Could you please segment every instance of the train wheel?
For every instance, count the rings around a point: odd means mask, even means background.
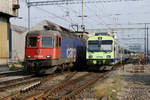
[[[71,67],[70,68],[69,64],[66,64],[67,71],[70,71]]]
[[[27,65],[24,65],[23,71],[26,73],[28,71],[27,68],[28,70]]]
[[[30,74],[31,72],[31,70],[29,66],[28,65],[24,65],[24,73],[26,74]]]

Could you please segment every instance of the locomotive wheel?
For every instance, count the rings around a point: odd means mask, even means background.
[[[27,65],[24,66],[24,71],[26,74],[30,74],[31,72],[31,70],[29,66]]]

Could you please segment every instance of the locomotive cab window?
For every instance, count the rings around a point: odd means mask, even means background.
[[[59,47],[61,47],[61,38],[59,36]]]
[[[28,37],[26,38],[27,42],[26,40],[26,46],[30,48],[37,47],[37,37]]]
[[[58,47],[58,37],[53,37],[53,39],[54,47]]]
[[[48,48],[49,47],[53,47],[52,38],[53,37],[42,37],[42,47],[44,47]]]

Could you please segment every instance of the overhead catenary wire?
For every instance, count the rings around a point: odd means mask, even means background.
[[[53,15],[51,16],[55,16],[55,17],[64,21],[68,23],[70,23],[72,22],[64,18],[57,15],[56,14],[42,8],[38,7],[35,7],[47,13]]]
[[[36,1],[28,2],[29,7],[30,6],[36,6],[51,5],[57,5],[72,4],[79,4],[83,2],[80,0],[44,0],[42,1],[38,1],[34,2]],[[105,3],[120,2],[125,2],[134,1],[132,2],[137,1],[143,1],[141,0],[84,0],[84,4],[87,3]]]
[[[101,17],[100,21],[101,20],[102,21],[98,24],[102,24],[106,25],[106,27],[110,29],[110,28],[105,22],[101,16],[100,16],[95,15],[94,11],[95,13],[95,10],[93,10],[89,7],[86,5],[84,6],[89,9],[89,11],[90,9],[92,13],[99,19],[99,17]],[[97,22],[99,22],[98,20]]]
[[[68,10],[69,8],[70,12],[76,13],[74,14],[77,14],[76,18],[77,17],[78,17],[79,14],[80,16],[80,12],[75,10],[76,9],[74,9],[70,7],[71,8],[66,7],[62,7],[60,4],[58,7],[64,8]],[[90,18],[92,17],[87,16],[86,18],[92,21],[93,23],[94,21],[96,25],[97,21],[97,20]],[[69,17],[71,18],[70,15]]]
[[[45,8],[38,7],[36,6],[34,7],[48,14],[47,17],[53,18],[57,18],[64,21],[68,23],[72,23],[72,18],[70,22],[69,20],[64,18],[65,17],[60,17],[60,16],[54,13],[44,9]],[[23,1],[21,1],[25,3],[27,2]],[[36,18],[40,18],[41,17],[37,17]],[[33,20],[35,18],[35,17],[34,16]]]
[[[54,3],[58,2],[62,2],[62,5],[71,4],[72,4],[74,3],[72,2],[77,2],[75,3],[74,4],[78,4],[81,3],[81,0],[41,0],[39,1],[35,1],[37,2],[31,1],[26,3],[30,6],[32,6],[28,4],[34,3],[45,3],[45,4],[42,5],[44,6],[46,4],[46,5],[50,5],[48,4],[53,5],[59,5]],[[104,3],[119,2],[136,1],[143,1],[141,0],[84,0],[84,3],[96,3],[94,4],[99,3],[101,4]],[[64,21],[64,20],[68,20],[67,23],[75,23],[71,21],[75,21],[69,16],[68,18],[71,20],[69,22],[69,20],[65,18],[60,18],[60,16],[57,17],[57,15],[56,18],[60,19]],[[93,22],[97,23],[97,20],[92,18],[93,17],[87,17],[88,19],[93,20]],[[99,24],[102,25],[107,25],[105,26],[110,27],[103,22],[102,23]],[[53,4],[50,4],[51,2]],[[53,15],[55,16],[57,14]],[[36,6],[38,6],[37,4]]]

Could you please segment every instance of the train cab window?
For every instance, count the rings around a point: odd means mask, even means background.
[[[99,41],[91,40],[92,41],[88,41],[88,51],[91,52],[99,52],[100,48],[100,42]]]
[[[37,37],[28,37],[26,38],[27,42],[26,40],[26,46],[30,48],[37,47]]]
[[[42,37],[42,47],[47,47],[45,48],[50,47],[54,46],[51,44],[53,44],[52,41],[52,37]]]
[[[61,38],[59,36],[59,47],[61,47]]]
[[[111,40],[102,40],[101,45],[101,50],[99,51],[105,52],[109,51],[110,53],[112,50],[112,45],[113,41]]]

